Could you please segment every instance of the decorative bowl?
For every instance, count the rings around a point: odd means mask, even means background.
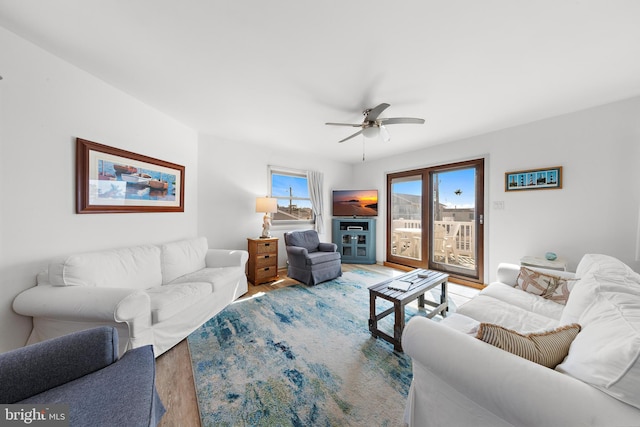
[[[550,261],[553,261],[557,259],[557,255],[553,252],[548,252],[545,254],[545,258]]]

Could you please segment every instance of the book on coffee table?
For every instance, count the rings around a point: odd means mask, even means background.
[[[412,281],[404,280],[394,280],[387,285],[387,287],[393,289],[403,291],[408,291],[413,283]]]

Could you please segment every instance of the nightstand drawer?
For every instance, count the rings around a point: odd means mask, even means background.
[[[271,267],[266,267],[260,268],[256,270],[256,278],[259,282],[260,279],[270,278],[273,278],[277,276],[277,267],[275,266],[269,266]]]
[[[258,242],[256,246],[256,254],[272,253],[276,253],[277,251],[277,243],[265,242]]]
[[[256,267],[260,268],[272,266],[276,266],[277,264],[277,258],[275,255],[271,255],[267,254],[268,255],[257,255],[256,258]]]

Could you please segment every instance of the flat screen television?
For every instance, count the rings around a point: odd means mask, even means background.
[[[332,200],[333,212],[333,216],[367,217],[378,216],[378,190],[334,190]]]

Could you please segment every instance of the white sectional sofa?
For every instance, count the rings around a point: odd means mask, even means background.
[[[157,245],[148,245],[70,255],[49,264],[48,270],[38,275],[36,286],[18,294],[13,303],[13,308],[19,314],[33,317],[33,328],[28,344],[101,325],[112,325],[118,329],[121,355],[129,349],[152,344],[156,357],[168,350],[248,290],[245,268],[249,253],[242,250],[209,249],[207,239],[202,237]]]
[[[498,270],[498,282],[492,283],[440,323],[416,316],[408,322],[403,334],[403,349],[413,360],[413,377],[404,419],[411,426],[516,426],[520,427],[559,426],[640,426],[640,276],[617,259],[603,255],[585,255],[574,273],[534,269],[541,273],[568,279],[564,283],[568,298],[565,305],[524,290],[515,284],[522,281],[520,266],[502,263]],[[578,333],[564,342],[553,342],[554,351],[564,347],[559,364],[552,369],[520,356],[517,348],[508,348],[512,339],[527,340],[557,336],[546,332],[576,323],[581,326]],[[490,344],[477,337],[479,328],[493,328],[484,324],[501,325],[509,331],[494,327],[507,335],[504,341]]]

